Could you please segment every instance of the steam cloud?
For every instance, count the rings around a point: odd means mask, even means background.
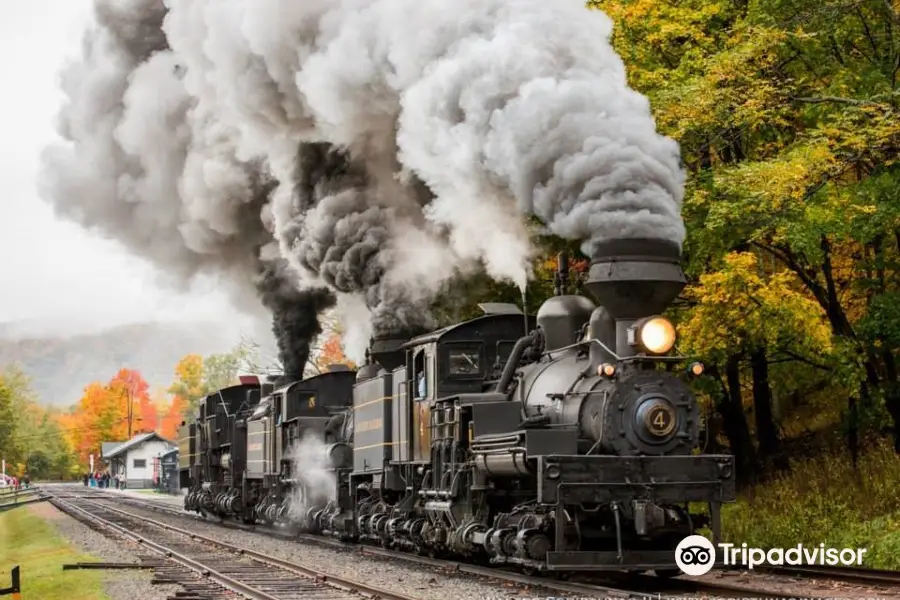
[[[427,304],[455,272],[483,267],[492,277],[526,285],[531,249],[523,216],[537,215],[551,233],[590,244],[614,237],[656,237],[683,243],[684,227],[680,216],[684,180],[677,143],[656,133],[647,99],[627,87],[624,66],[608,42],[612,24],[604,14],[586,10],[581,0],[306,0],[197,0],[163,3],[159,0],[95,0],[97,24],[85,37],[81,60],[64,69],[62,85],[69,101],[61,111],[59,132],[70,144],[47,149],[44,159],[44,196],[58,212],[120,240],[182,282],[201,272],[217,272],[244,306],[257,294],[272,312],[282,354],[303,355],[318,330],[317,312],[336,303],[344,312],[347,339],[365,340],[368,333],[430,325]],[[365,347],[346,348],[357,361]]]
[[[306,524],[309,509],[313,507],[323,507],[336,499],[336,479],[334,473],[328,470],[332,467],[327,453],[328,445],[312,432],[308,432],[305,436],[291,447],[286,457],[291,460],[291,475],[295,482],[287,499],[287,514],[293,522]]]

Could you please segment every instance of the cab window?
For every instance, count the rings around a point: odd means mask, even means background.
[[[415,398],[419,399],[427,397],[428,387],[428,378],[426,372],[426,358],[424,350],[420,350],[416,355],[414,361],[414,390]]]
[[[484,372],[482,343],[465,343],[463,344],[447,344],[443,350],[443,361],[446,374],[450,379],[457,379],[478,378],[483,376]]]

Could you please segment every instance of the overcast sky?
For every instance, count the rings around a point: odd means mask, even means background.
[[[229,312],[224,297],[207,284],[205,292],[185,297],[156,286],[153,267],[127,253],[120,245],[56,218],[49,206],[38,197],[36,185],[40,150],[57,138],[54,129],[55,115],[63,99],[57,84],[58,71],[66,58],[77,54],[82,33],[91,16],[91,0],[32,0],[5,2],[0,33],[0,195],[0,322],[37,319],[34,329],[58,328],[62,322],[81,330],[96,329],[108,324],[184,318],[224,319]]]

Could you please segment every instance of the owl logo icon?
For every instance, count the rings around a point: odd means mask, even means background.
[[[683,539],[675,549],[675,556],[676,564],[683,573],[693,576],[699,576],[708,573],[712,568],[715,562],[715,549],[713,545],[707,538],[697,535],[692,535]]]

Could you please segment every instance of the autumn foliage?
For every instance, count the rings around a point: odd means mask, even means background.
[[[356,368],[356,366],[343,352],[340,332],[335,331],[330,334],[322,345],[315,359],[315,363],[316,369],[320,372],[327,372],[329,365],[344,364],[351,368]]]
[[[87,465],[90,454],[99,455],[101,441],[122,441],[128,439],[130,421],[132,435],[142,432],[155,431],[158,424],[157,414],[149,395],[149,385],[136,370],[121,369],[107,384],[93,383],[85,387],[85,393],[70,413],[60,418],[67,438],[80,462]]]
[[[181,397],[176,395],[172,399],[160,421],[159,434],[163,437],[170,440],[174,440],[178,431],[180,424],[184,418],[184,414],[188,405],[186,401]]]

